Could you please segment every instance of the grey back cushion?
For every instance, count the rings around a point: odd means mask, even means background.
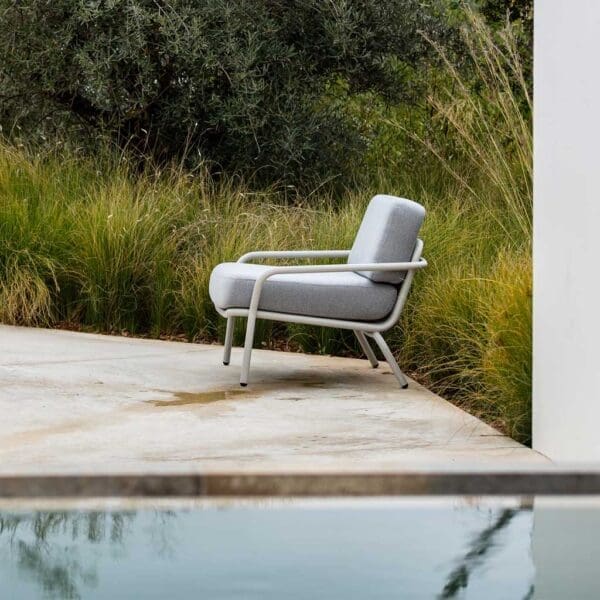
[[[413,201],[389,195],[375,195],[369,204],[356,237],[348,259],[349,264],[393,262],[410,262],[417,240],[419,231],[425,215],[424,207]],[[381,271],[377,272],[359,270],[359,274],[375,282],[383,282],[397,284],[402,282],[406,273],[402,272]]]

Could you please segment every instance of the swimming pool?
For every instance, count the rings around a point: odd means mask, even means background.
[[[428,497],[423,498],[303,500],[116,502],[36,506],[5,503],[0,510],[0,599],[75,598],[114,599],[119,598],[297,599],[480,598],[596,598],[600,593],[600,583],[596,582],[600,525],[600,502],[596,499]]]

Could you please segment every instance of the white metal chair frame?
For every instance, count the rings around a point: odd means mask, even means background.
[[[305,265],[301,266],[275,266],[262,273],[255,282],[249,308],[216,309],[227,321],[223,361],[224,365],[228,365],[230,360],[235,321],[235,317],[247,317],[247,323],[240,381],[241,386],[247,386],[256,320],[263,319],[353,330],[373,369],[378,366],[378,360],[366,337],[373,338],[380,349],[398,381],[403,389],[408,387],[407,379],[399,367],[391,351],[381,334],[395,325],[399,319],[411,287],[415,271],[427,267],[427,261],[421,257],[423,246],[422,240],[418,239],[410,262],[390,263]],[[393,309],[385,319],[373,322],[344,320],[259,310],[258,307],[263,286],[266,280],[276,274],[298,273],[340,272],[344,271],[383,271],[406,272],[405,278],[401,284],[397,299]],[[241,263],[264,259],[347,258],[351,250],[326,250],[324,251],[259,251],[246,253],[237,260]]]

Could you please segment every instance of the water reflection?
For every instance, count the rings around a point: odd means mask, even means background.
[[[533,521],[530,508],[514,502],[512,506],[461,501],[411,501],[306,504],[302,505],[207,507],[185,510],[0,512],[0,598],[159,598],[309,598],[348,599],[357,598],[532,598],[534,574],[530,553],[530,539]]]
[[[470,548],[459,564],[450,574],[442,592],[439,597],[445,599],[454,598],[458,596],[460,592],[468,586],[469,578],[473,571],[478,567],[482,566],[487,557],[494,548],[496,544],[495,540],[498,533],[508,526],[518,511],[515,509],[503,509],[499,514],[493,523],[476,536],[472,542]],[[531,597],[533,592],[533,585],[526,594],[526,598]]]
[[[128,534],[135,528],[136,512],[130,511],[101,512],[97,511],[81,512],[53,511],[47,512],[0,514],[0,556],[13,562],[20,577],[27,582],[35,583],[47,598],[74,599],[85,597],[83,590],[97,588],[99,583],[98,564],[102,557],[102,550],[109,549],[109,555],[116,560],[122,559],[127,560],[126,545]],[[175,513],[168,511],[154,512],[151,525],[147,530],[148,539],[157,557],[172,555],[173,543],[169,536],[169,520],[175,518]]]

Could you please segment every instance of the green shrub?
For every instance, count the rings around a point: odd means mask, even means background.
[[[406,90],[405,71],[420,64],[432,51],[418,32],[426,31],[437,40],[448,32],[440,11],[417,0],[325,2],[318,0],[171,1],[127,0],[80,2],[57,0],[52,2],[0,0],[0,82],[5,91],[0,111],[5,131],[13,130],[15,118],[19,128],[39,128],[46,124],[51,130],[66,119],[93,134],[107,133],[122,146],[162,161],[187,157],[190,162],[212,160],[214,168],[254,175],[259,181],[280,181],[306,189],[347,171],[359,158],[364,139],[337,99],[340,84],[350,93],[375,90],[392,99]]]

